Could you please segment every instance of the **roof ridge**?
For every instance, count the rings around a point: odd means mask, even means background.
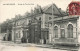
[[[61,16],[63,15],[56,5],[54,3],[54,5],[57,9]]]
[[[47,10],[52,4],[49,4],[49,5],[42,7],[43,12]]]

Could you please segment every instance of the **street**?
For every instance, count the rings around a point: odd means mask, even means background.
[[[17,44],[12,42],[7,42],[5,41],[5,42],[2,42],[0,41],[0,51],[71,51],[71,50],[53,49],[53,48],[41,48],[41,47],[36,47],[35,44],[31,44],[31,45],[30,44]],[[30,45],[30,46],[29,46]],[[32,46],[31,45],[32,45]]]
[[[53,49],[46,48],[34,47],[24,47],[18,46],[14,46],[2,45],[0,43],[0,51],[54,51],[52,50],[57,51],[65,51],[67,50],[63,50]]]

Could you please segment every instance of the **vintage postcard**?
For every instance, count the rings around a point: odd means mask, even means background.
[[[80,0],[0,0],[0,51],[80,51]]]

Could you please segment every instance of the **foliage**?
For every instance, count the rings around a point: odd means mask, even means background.
[[[7,20],[0,25],[1,29],[1,33],[6,33],[8,29],[10,32],[12,28],[11,20]]]

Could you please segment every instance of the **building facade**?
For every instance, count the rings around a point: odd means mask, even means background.
[[[66,16],[54,17],[53,22],[53,44],[66,45],[73,45],[78,46],[76,45],[80,44],[80,40],[79,42],[80,36],[80,23],[79,25],[80,19],[79,12],[80,8],[79,10],[80,7],[79,6],[80,2],[71,2],[68,7],[69,7],[69,11],[68,9],[69,13],[69,16]]]
[[[78,39],[80,35],[79,36],[80,32],[79,30],[80,28],[80,23],[79,25],[80,20],[80,16],[66,16],[62,17],[56,17],[53,22],[54,22],[54,27],[53,28],[54,32],[53,30],[54,34],[53,32],[54,38],[53,37],[54,41],[53,43],[56,44],[60,44],[63,45],[61,44],[66,45],[75,45],[79,44],[79,40]]]
[[[12,37],[12,40],[15,42],[22,42],[22,38],[23,40],[24,41],[30,43],[39,43],[43,44],[52,43],[53,41],[53,25],[54,27],[53,21],[54,17],[66,16],[67,14],[59,8],[54,4],[51,4],[45,7],[41,8],[41,6],[37,6],[36,9],[35,8],[33,12],[32,9],[30,14],[27,15],[29,16],[21,17],[20,15],[16,16],[14,20],[13,21]]]
[[[12,36],[12,41],[17,42],[21,42],[21,40],[23,37],[26,38],[25,42],[26,41],[27,41],[28,28],[28,24],[30,20],[31,19],[27,17],[27,18],[22,17],[21,19],[19,15],[17,19],[16,17],[13,21]],[[25,33],[25,31],[26,31],[26,32]],[[25,36],[26,37],[24,37],[24,36]]]

